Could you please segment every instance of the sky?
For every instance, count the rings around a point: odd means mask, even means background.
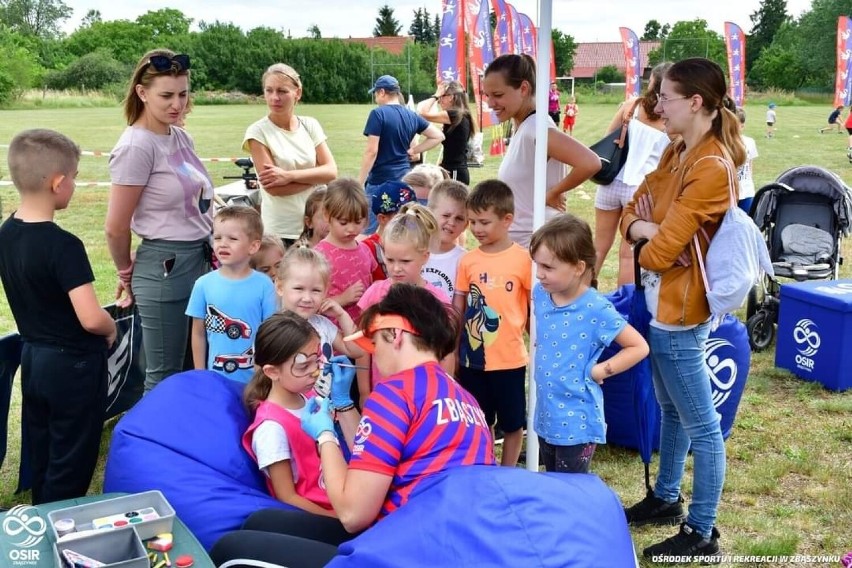
[[[310,26],[317,24],[323,37],[371,37],[380,6],[387,4],[393,8],[395,17],[403,27],[402,33],[406,33],[417,8],[424,7],[433,15],[440,12],[441,0],[394,1],[390,0],[256,0],[249,2],[242,0],[173,0],[169,3],[153,0],[118,1],[114,0],[63,0],[75,12],[64,28],[68,34],[78,27],[81,20],[90,9],[100,10],[103,20],[132,19],[148,11],[169,8],[179,9],[197,25],[200,20],[230,22],[246,30],[261,26],[279,29],[295,37],[305,37]],[[574,37],[576,42],[620,41],[619,26],[627,26],[641,36],[647,21],[655,18],[662,24],[698,18],[705,19],[713,30],[722,33],[725,20],[737,23],[747,34],[752,29],[750,15],[759,9],[760,0],[552,0],[554,27]],[[518,11],[527,14],[538,24],[538,0],[514,0],[513,4]],[[811,6],[811,0],[787,0],[787,12],[796,17]]]

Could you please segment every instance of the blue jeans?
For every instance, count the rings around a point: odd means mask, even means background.
[[[376,185],[367,183],[365,187],[366,198],[368,203],[368,218],[366,227],[363,229],[362,234],[367,235],[376,233],[378,226],[378,220],[372,209],[372,197],[373,195],[381,184]]]
[[[688,450],[692,449],[694,460],[693,483],[693,497],[688,510],[687,523],[708,539],[715,523],[725,475],[725,447],[720,425],[720,417],[715,409],[711,392],[711,386],[705,363],[705,346],[710,330],[710,323],[704,323],[692,329],[680,331],[668,331],[651,327],[648,336],[655,393],[662,410],[659,471],[654,490],[655,496],[667,502],[675,502],[678,498]]]

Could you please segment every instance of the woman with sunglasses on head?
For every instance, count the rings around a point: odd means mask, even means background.
[[[443,151],[440,166],[449,172],[450,178],[466,184],[470,184],[470,178],[467,162],[467,147],[476,130],[473,118],[468,105],[467,93],[458,81],[450,81],[441,83],[433,96],[419,103],[416,108],[418,114],[430,122],[442,124],[445,138],[442,143]]]
[[[314,186],[327,183],[335,179],[338,173],[337,165],[327,144],[327,137],[318,121],[311,117],[296,115],[296,106],[302,96],[302,83],[299,74],[290,66],[283,63],[276,63],[267,68],[262,77],[263,90],[268,112],[266,116],[249,126],[244,136],[243,150],[250,152],[261,187],[261,212],[266,232],[277,236],[289,247],[302,233],[305,204]]]
[[[348,466],[335,436],[329,400],[311,399],[302,418],[302,429],[317,442],[326,492],[336,515],[347,531],[357,534],[405,505],[420,483],[438,473],[473,465],[496,465],[490,430],[476,400],[440,367],[440,360],[455,349],[458,332],[458,318],[427,290],[412,284],[394,284],[383,300],[367,309],[361,317],[361,331],[347,338],[371,353],[384,378],[370,394],[364,406]],[[301,511],[266,510],[251,516],[241,530],[224,536],[210,551],[216,565],[225,563],[258,565],[258,561],[291,567],[323,566],[337,553],[338,535],[315,530],[318,523],[329,523],[326,517],[316,517]]]
[[[655,395],[662,409],[659,473],[654,487],[642,501],[626,509],[627,521],[635,525],[681,523],[678,534],[642,551],[646,557],[668,555],[686,558],[717,555],[719,534],[715,525],[726,469],[725,448],[718,415],[714,406],[705,359],[705,347],[710,329],[710,313],[698,255],[706,256],[709,244],[731,203],[731,183],[747,156],[733,102],[727,94],[724,74],[716,62],[694,57],[674,63],[664,74],[655,111],[662,117],[668,133],[680,137],[667,147],[656,170],[648,174],[626,209],[621,224],[622,235],[631,242],[648,239],[639,256],[647,303],[652,318],[647,338],[649,344]],[[685,517],[680,488],[689,449],[694,457],[692,500]]]
[[[623,120],[629,120],[628,129],[629,152],[625,163],[613,182],[605,186],[598,186],[595,201],[595,236],[596,260],[595,273],[600,275],[607,256],[614,242],[623,208],[630,200],[644,177],[656,167],[663,152],[670,142],[661,116],[654,111],[663,77],[671,63],[661,63],[653,67],[646,91],[641,96],[630,98],[621,105],[606,130],[607,134],[622,128]],[[633,259],[632,248],[623,239],[619,248],[618,261],[617,284],[633,283]]]
[[[205,168],[197,156],[192,139],[184,130],[176,126],[183,118],[189,95],[190,57],[164,49],[156,49],[144,55],[135,67],[123,105],[127,126],[111,153],[109,164],[111,184],[105,228],[108,247],[118,272],[117,305],[128,306],[136,302],[142,323],[146,364],[145,391],[150,390],[163,379],[184,369],[190,319],[184,314],[194,281],[208,270],[213,208],[213,184]],[[131,231],[142,239],[135,255],[131,253]]]

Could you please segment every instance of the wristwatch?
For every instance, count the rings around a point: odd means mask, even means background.
[[[339,447],[340,444],[338,439],[334,432],[326,430],[326,431],[321,432],[317,439],[317,444],[319,448],[323,443],[331,442],[335,444]]]

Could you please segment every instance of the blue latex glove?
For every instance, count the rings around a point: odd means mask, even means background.
[[[325,431],[334,432],[334,423],[332,419],[329,407],[329,400],[325,398],[314,397],[309,399],[302,414],[301,421],[301,427],[312,439],[317,440],[321,433]]]
[[[351,385],[355,375],[355,369],[350,366],[349,359],[343,355],[337,355],[328,360],[328,364],[332,377],[331,394],[330,396],[333,407],[336,409],[344,408],[353,404],[350,393]],[[341,366],[341,363],[347,365],[346,367]]]

